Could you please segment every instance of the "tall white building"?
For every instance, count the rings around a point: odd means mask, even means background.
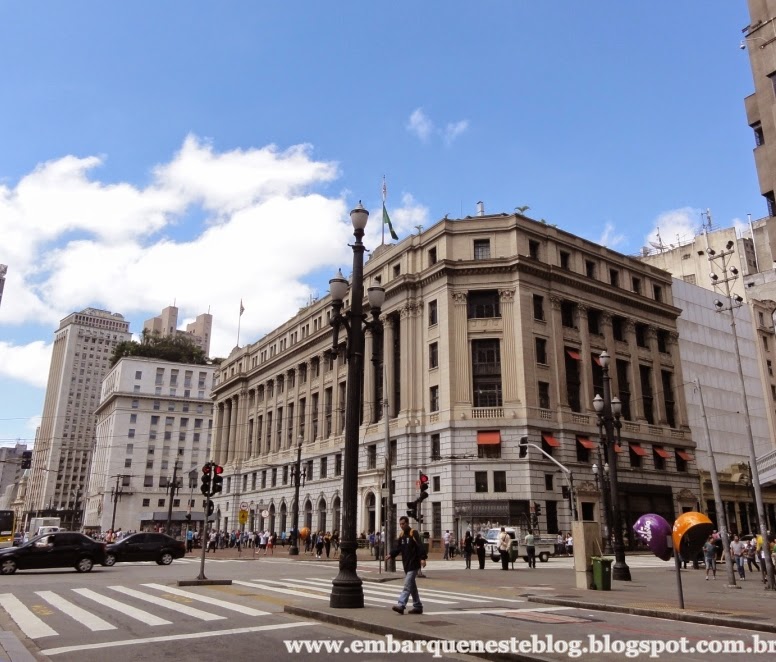
[[[7,509],[14,500],[16,495],[16,489],[23,473],[22,468],[22,453],[27,450],[27,444],[22,444],[17,442],[14,447],[6,447],[0,448],[0,509]]]
[[[180,529],[191,504],[192,521],[201,522],[203,518],[202,500],[198,485],[202,465],[211,459],[212,423],[212,404],[210,397],[215,366],[172,362],[140,357],[121,358],[103,381],[99,407],[96,411],[97,422],[96,443],[89,479],[85,510],[84,528],[89,531],[105,531],[111,528],[125,530],[148,530],[166,524],[169,506],[170,487],[174,474],[181,488],[172,501],[172,534]],[[194,481],[190,484],[189,473],[194,471]]]
[[[130,340],[129,325],[122,315],[92,308],[87,308],[63,319],[55,334],[49,375],[41,424],[37,431],[32,464],[26,495],[25,508],[31,515],[43,510],[63,517],[63,525],[74,528],[78,526],[81,507],[79,503],[84,492],[94,440],[94,413],[99,402],[100,386],[104,377],[108,373],[110,359],[118,343]]]

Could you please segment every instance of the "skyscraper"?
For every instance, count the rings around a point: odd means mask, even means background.
[[[204,351],[208,357],[212,330],[212,314],[204,313],[197,316],[194,322],[187,324],[185,332],[178,329],[178,308],[174,306],[168,306],[162,310],[161,314],[144,322],[144,332],[157,333],[163,337],[178,334],[186,334],[193,343]]]
[[[101,382],[110,369],[109,362],[117,344],[130,339],[129,324],[121,314],[90,308],[63,318],[55,335],[41,424],[37,431],[32,464],[25,505],[27,511],[33,514],[39,510],[56,511],[63,519],[63,526],[72,527],[77,524],[95,436],[95,411],[99,403]]]

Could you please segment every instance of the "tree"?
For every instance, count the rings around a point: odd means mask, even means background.
[[[111,358],[110,366],[113,367],[122,357],[131,356],[153,358],[172,362],[205,365],[208,361],[203,350],[195,344],[187,334],[179,332],[171,336],[163,336],[158,332],[150,332],[144,329],[139,342],[134,340],[121,342],[117,345]]]

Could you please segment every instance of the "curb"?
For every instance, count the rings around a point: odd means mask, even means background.
[[[764,622],[759,622],[731,617],[725,617],[679,610],[674,611],[666,609],[652,609],[583,601],[574,599],[554,598],[530,595],[525,595],[526,599],[530,602],[602,611],[622,613],[678,621],[771,633],[776,633],[776,624]]]
[[[448,641],[448,639],[372,622],[366,622],[344,614],[342,615],[317,611],[307,608],[290,605],[284,605],[284,612],[293,615],[372,634],[385,636],[390,635],[397,639],[403,640]],[[527,655],[519,653],[476,653],[468,652],[459,654],[479,659],[488,660],[492,662],[554,662],[553,660],[535,655]]]

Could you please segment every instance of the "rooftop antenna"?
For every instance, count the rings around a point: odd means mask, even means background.
[[[662,253],[666,248],[662,241],[660,234],[659,226],[656,230],[657,241],[655,242],[651,241],[649,242],[652,247],[659,250]]]

